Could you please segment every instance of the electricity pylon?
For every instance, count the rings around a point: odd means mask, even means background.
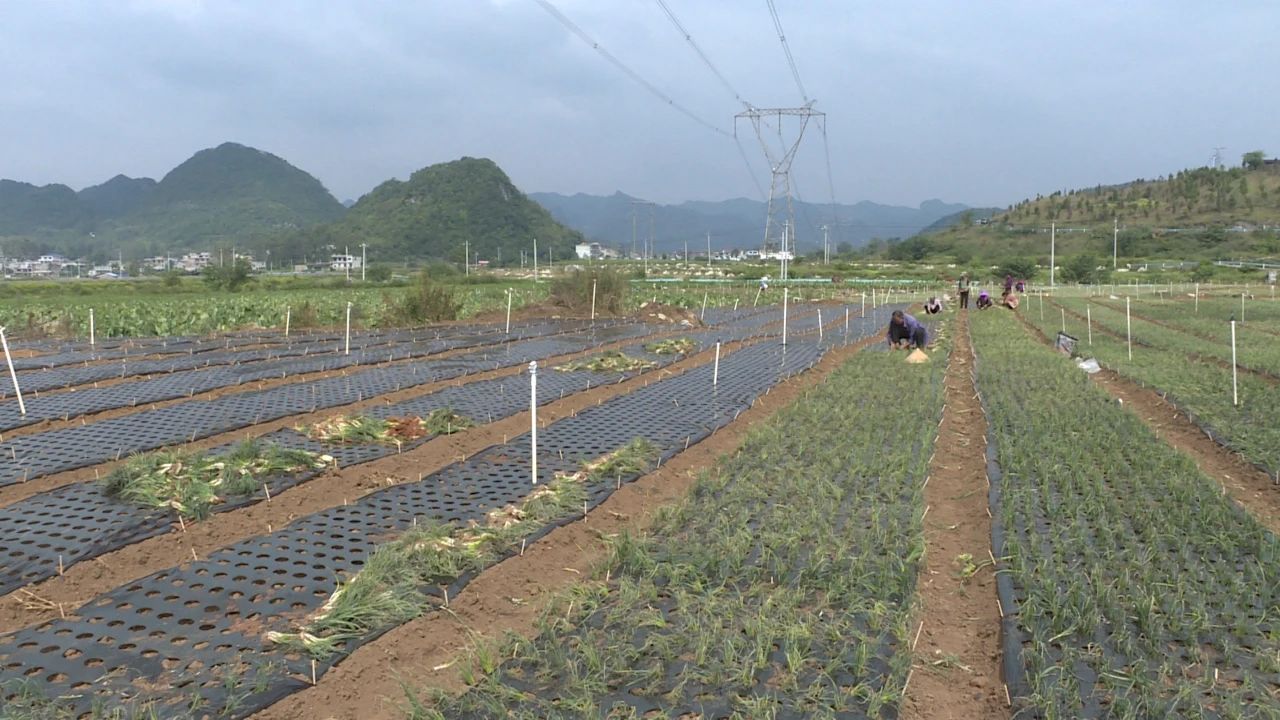
[[[825,113],[813,109],[814,100],[801,107],[773,108],[749,107],[735,116],[735,138],[739,119],[745,119],[750,121],[771,169],[771,179],[763,238],[762,255],[772,247],[778,247],[780,255],[780,279],[785,279],[788,265],[787,252],[795,246],[794,237],[789,237],[796,226],[790,173],[791,166],[809,121],[814,118],[825,119]],[[795,138],[789,141],[784,135],[785,118],[796,118]],[[776,133],[776,145],[768,137]],[[771,127],[770,118],[777,125]]]

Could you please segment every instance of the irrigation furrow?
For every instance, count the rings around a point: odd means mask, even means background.
[[[945,406],[923,495],[927,511],[924,524],[925,551],[917,581],[918,613],[912,674],[900,716],[907,719],[955,718],[994,718],[1006,715],[1006,699],[1001,680],[999,629],[1001,622],[991,548],[992,539],[984,452],[986,423],[973,380],[973,352],[968,333],[968,312],[956,312],[950,332],[955,337],[946,375]]]
[[[429,516],[458,524],[523,497],[529,490],[529,454],[524,439],[515,439],[418,482],[406,483],[365,497],[357,502],[296,521],[289,528],[226,548],[209,559],[142,580],[85,606],[78,620],[60,621],[0,638],[5,667],[58,667],[47,687],[51,696],[70,696],[77,709],[90,707],[94,695],[121,704],[157,689],[167,713],[200,698],[236,717],[301,687],[311,668],[302,658],[282,656],[264,645],[261,634],[268,629],[286,629],[317,606],[333,590],[333,578],[356,571],[371,548]],[[811,341],[797,340],[783,352],[770,342],[733,353],[722,364],[717,392],[707,393],[713,369],[703,366],[640,389],[540,430],[539,476],[547,483],[555,471],[573,471],[579,464],[625,444],[638,434],[650,438],[667,458],[726,423],[780,377],[808,367],[822,353]],[[30,656],[25,637],[60,638],[65,627],[73,635],[88,632],[113,638],[90,658],[65,658],[60,649]],[[610,494],[612,483],[590,487],[592,505]],[[455,579],[436,592],[455,594],[468,577]],[[224,673],[239,669],[243,685],[225,683]],[[154,629],[148,632],[126,630],[131,626]],[[162,627],[153,622],[155,617],[168,618]]]

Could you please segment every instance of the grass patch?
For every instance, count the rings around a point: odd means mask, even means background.
[[[653,343],[645,346],[645,349],[652,353],[660,355],[686,355],[696,350],[698,346],[697,342],[690,338],[684,337],[668,339]]]
[[[556,367],[556,370],[564,372],[582,371],[607,372],[624,372],[655,367],[657,363],[630,356],[620,351],[609,351],[602,354],[581,360],[572,361]]]
[[[247,439],[229,453],[221,455],[177,450],[162,450],[135,456],[104,478],[106,495],[147,507],[171,508],[183,516],[198,519],[206,518],[213,507],[232,497],[252,494],[260,488],[263,478],[323,468],[334,463],[333,457],[303,450],[291,449]]]

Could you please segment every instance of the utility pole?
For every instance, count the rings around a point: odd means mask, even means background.
[[[1053,288],[1055,283],[1055,262],[1056,258],[1055,254],[1056,248],[1056,223],[1051,223],[1051,247],[1050,270],[1050,287]]]
[[[366,281],[367,255],[366,249],[368,244],[361,242],[362,256],[362,266],[361,277],[362,283]],[[268,259],[269,257],[269,250],[268,252]]]
[[[637,213],[635,205],[633,200],[631,211],[632,219],[632,233],[631,256],[634,260],[637,250]]]
[[[346,282],[350,284],[350,267],[352,263],[352,257],[349,252],[349,246],[344,245],[344,261],[343,263],[345,271]]]
[[[470,260],[469,243],[469,238],[464,241],[464,275],[469,275]]]
[[[711,235],[709,230],[706,235],[707,241],[707,264],[709,270],[712,264],[712,256],[711,239]]]
[[[1113,270],[1117,269],[1118,243],[1118,216],[1113,218]]]
[[[684,260],[686,267],[689,261],[688,248],[688,242],[687,238],[684,242]]]
[[[537,242],[536,237],[533,240],[533,270],[535,284],[538,281],[537,253]]]
[[[824,264],[829,264],[830,260],[829,241],[829,226],[825,224],[821,226],[824,234]]]

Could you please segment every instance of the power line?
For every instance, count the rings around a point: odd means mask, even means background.
[[[712,62],[676,17],[664,0],[655,0],[668,18],[702,61],[734,98],[747,107],[751,107],[751,103],[742,98],[725,77]]]
[[[536,0],[545,10],[559,21],[571,32],[591,47],[605,59],[633,80],[672,108],[710,130],[725,136],[732,136],[732,134],[705,120],[678,103],[619,60],[556,8],[549,0]]]
[[[795,61],[786,39],[774,1],[775,0],[766,0],[770,12],[794,80],[805,103],[811,103],[801,80]]]

